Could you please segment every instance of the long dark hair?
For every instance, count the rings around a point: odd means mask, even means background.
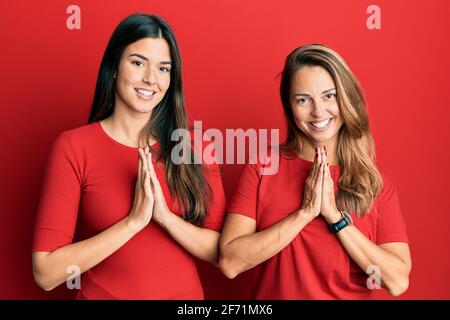
[[[287,57],[281,78],[280,91],[281,98],[287,123],[287,142],[279,148],[286,154],[300,154],[302,147],[302,140],[305,136],[295,123],[290,100],[292,79],[297,71],[303,66],[319,66],[325,69],[333,79],[336,85],[337,99],[339,110],[343,120],[343,124],[338,134],[337,159],[342,171],[338,183],[339,188],[336,197],[336,201],[339,208],[354,212],[361,217],[370,210],[374,200],[381,190],[382,186],[382,179],[375,162],[375,144],[369,128],[369,120],[363,91],[357,79],[341,56],[336,52],[328,47],[318,44],[308,44],[295,49]]]
[[[148,146],[148,141],[150,136],[156,137],[160,145],[159,152],[150,147],[152,153],[157,155],[159,161],[165,161],[167,182],[171,193],[184,211],[184,219],[198,226],[203,226],[211,193],[210,187],[205,177],[203,166],[195,163],[194,159],[195,155],[191,152],[192,161],[175,165],[170,159],[171,152],[177,142],[171,140],[172,132],[177,129],[189,129],[182,86],[181,59],[177,43],[173,32],[167,22],[159,16],[144,14],[134,14],[124,19],[115,29],[109,41],[103,57],[98,75],[95,92],[88,123],[102,120],[113,114],[115,102],[116,82],[114,75],[117,71],[122,54],[127,46],[143,38],[164,38],[169,45],[172,63],[170,87],[161,101],[153,110],[149,123],[144,129],[139,140],[141,145]]]

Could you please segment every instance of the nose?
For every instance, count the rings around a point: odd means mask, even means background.
[[[312,104],[311,115],[316,118],[321,118],[321,117],[323,113],[326,108],[325,103],[324,103],[321,101],[316,101]]]
[[[152,68],[145,72],[143,79],[144,82],[150,85],[152,84],[156,84],[157,82],[157,75],[156,71]]]

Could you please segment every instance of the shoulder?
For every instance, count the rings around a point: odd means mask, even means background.
[[[59,133],[53,143],[52,151],[62,151],[69,155],[75,155],[82,150],[84,150],[86,145],[92,144],[96,140],[92,138],[95,136],[97,128],[96,127],[96,123],[93,123],[86,125],[63,131],[64,132]]]
[[[97,128],[96,129],[97,123],[93,123],[67,130],[64,131],[59,134],[56,139],[56,142],[64,143],[68,143],[74,146],[87,141],[92,141],[92,137],[95,135]]]
[[[396,193],[396,188],[395,183],[393,179],[390,174],[386,173],[386,171],[380,168],[378,168],[378,170],[381,176],[382,180],[382,188],[379,195],[378,196],[378,201],[382,201],[385,200],[390,197],[395,193]]]
[[[95,135],[95,133],[97,129],[98,123],[91,123],[86,125],[85,125],[71,129],[62,132],[60,135],[72,141],[87,139],[91,138],[94,133]]]

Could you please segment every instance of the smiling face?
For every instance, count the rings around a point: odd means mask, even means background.
[[[124,51],[120,60],[116,77],[116,107],[125,107],[139,113],[150,113],[161,101],[165,95],[169,87],[171,78],[170,79],[171,60],[170,49],[166,40],[162,38],[143,38],[127,46]]]
[[[336,97],[336,87],[332,77],[323,67],[317,66],[303,66],[294,74],[291,85],[290,102],[295,122],[297,126],[307,138],[308,142],[315,147],[326,145],[335,144],[337,140],[339,130],[343,123],[340,113]]]

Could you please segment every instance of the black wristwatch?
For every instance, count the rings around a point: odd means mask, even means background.
[[[352,218],[348,212],[343,210],[344,211],[340,211],[340,213],[342,217],[339,221],[335,223],[329,224],[329,227],[332,233],[336,233],[335,234],[344,228],[348,226],[353,224]]]

